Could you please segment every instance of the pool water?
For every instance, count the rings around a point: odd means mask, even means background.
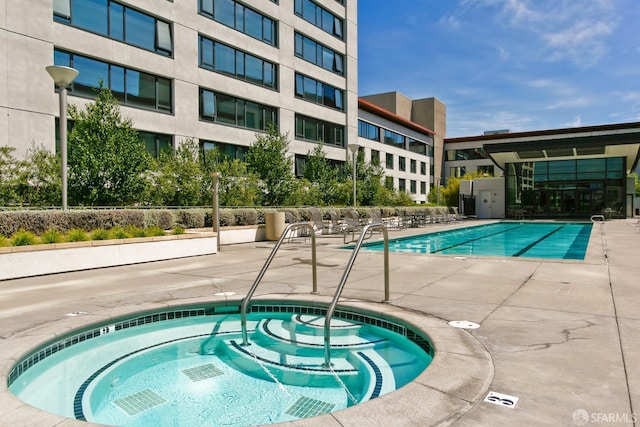
[[[195,315],[179,318],[165,314],[155,315],[167,320],[145,322],[150,316],[98,327],[96,336],[89,339],[68,338],[60,342],[76,342],[52,353],[57,343],[36,351],[34,362],[18,364],[28,368],[13,378],[9,389],[25,402],[44,410],[71,418],[118,426],[178,425],[183,426],[221,425],[244,426],[292,421],[340,410],[390,392],[410,382],[429,365],[432,355],[421,345],[406,337],[406,327],[383,321],[394,329],[361,322],[363,317],[333,318],[331,326],[331,368],[324,366],[323,326],[325,318],[316,314],[284,313],[250,313],[248,317],[249,346],[242,346],[239,314]],[[36,355],[50,353],[45,359]]]
[[[588,246],[592,224],[575,222],[501,222],[433,233],[423,234],[389,241],[389,251],[435,254],[522,257],[583,260]],[[364,244],[362,249],[375,250],[384,250],[383,242],[372,242]]]

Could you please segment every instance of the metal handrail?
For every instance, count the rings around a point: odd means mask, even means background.
[[[275,256],[277,251],[281,245],[289,231],[301,228],[306,228],[310,231],[311,239],[312,263],[312,278],[313,284],[312,293],[317,294],[316,240],[315,231],[313,225],[308,222],[296,222],[288,225],[283,231],[280,237],[249,291],[243,300],[241,307],[241,326],[243,342],[244,346],[248,345],[246,322],[246,313],[249,302],[266,271]]]
[[[387,227],[382,223],[372,223],[363,227],[361,234],[355,246],[350,259],[346,267],[339,285],[332,301],[326,313],[324,328],[324,337],[325,367],[330,367],[330,323],[334,313],[336,306],[359,251],[365,238],[367,231],[375,229],[381,229],[384,237],[384,264],[385,298],[382,302],[389,303],[389,253],[388,234]]]

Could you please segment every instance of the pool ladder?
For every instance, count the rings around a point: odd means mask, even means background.
[[[323,366],[328,368],[331,366],[330,357],[330,325],[334,312],[358,253],[368,232],[381,229],[384,239],[384,290],[385,294],[383,302],[389,303],[389,265],[388,234],[387,227],[381,223],[372,223],[364,226],[357,242],[355,245],[333,299],[326,313],[324,327],[324,355],[325,361]],[[312,294],[317,294],[317,278],[316,245],[315,231],[310,222],[299,222],[288,225],[283,232],[247,294],[242,302],[241,309],[241,326],[243,343],[244,347],[248,345],[248,340],[246,323],[247,311],[248,305],[255,291],[285,238],[291,231],[302,228],[308,229],[311,236],[312,266],[312,284],[313,282]]]

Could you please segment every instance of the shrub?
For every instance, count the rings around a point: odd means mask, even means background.
[[[173,235],[179,235],[184,234],[185,231],[184,228],[183,228],[179,226],[175,226],[172,232]]]
[[[144,223],[145,227],[158,226],[164,230],[168,230],[172,228],[174,224],[174,218],[172,213],[170,210],[160,209],[152,209],[145,212],[145,219]]]
[[[45,244],[49,244],[60,243],[64,241],[64,238],[61,232],[55,229],[51,229],[53,228],[47,230],[40,236],[41,242]]]
[[[158,236],[162,236],[166,235],[165,229],[161,227],[157,226],[150,226],[152,227],[148,227],[145,231],[146,236],[151,237]]]
[[[96,229],[91,231],[90,235],[92,240],[108,240],[110,235],[109,231],[102,228],[98,229]]]
[[[124,239],[130,237],[127,233],[123,228],[119,226],[115,226],[109,230],[109,238],[112,239]]]
[[[186,228],[203,228],[205,225],[205,213],[203,209],[185,209],[177,211],[177,217],[176,221],[179,226]]]
[[[219,214],[220,216],[219,220],[221,226],[231,226],[236,225],[236,217],[233,210],[231,209],[221,209]]]
[[[239,225],[254,225],[258,223],[258,215],[255,209],[235,209],[235,223]]]
[[[134,237],[146,237],[146,234],[144,229],[136,226],[130,225],[129,225],[125,227],[125,231],[129,236]]]
[[[69,230],[66,234],[66,238],[64,239],[68,242],[78,242],[87,241],[88,237],[87,232],[80,228],[76,228]]]
[[[12,236],[11,241],[12,246],[21,246],[34,245],[38,243],[38,239],[36,235],[30,231],[24,229],[20,229]]]
[[[10,245],[10,241],[5,236],[0,234],[0,247],[5,247]]]

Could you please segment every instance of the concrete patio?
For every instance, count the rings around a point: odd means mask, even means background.
[[[405,254],[390,254],[391,306],[383,304],[382,253],[360,251],[343,293],[345,304],[376,304],[382,311],[397,309],[411,320],[422,318],[433,327],[436,350],[433,373],[428,369],[417,381],[396,392],[346,410],[293,423],[308,426],[424,426],[429,425],[486,426],[635,425],[640,399],[640,297],[639,228],[634,218],[594,224],[585,261]],[[3,409],[1,425],[24,426],[57,426],[88,425],[38,411],[21,402],[7,391],[6,376],[19,357],[40,344],[79,326],[124,314],[157,307],[224,298],[213,294],[233,291],[237,300],[246,294],[273,247],[273,241],[222,246],[220,254],[12,280],[0,281],[0,405]],[[311,295],[310,246],[301,239],[283,246],[255,294],[261,297],[327,299],[333,296],[351,252],[342,249],[342,237],[318,237],[318,297]],[[514,409],[483,401],[489,390],[519,398]],[[478,223],[478,221],[390,232],[390,237],[413,234]],[[449,320],[463,320],[479,323],[479,329],[463,330],[447,326]],[[74,312],[87,313],[70,318]]]

